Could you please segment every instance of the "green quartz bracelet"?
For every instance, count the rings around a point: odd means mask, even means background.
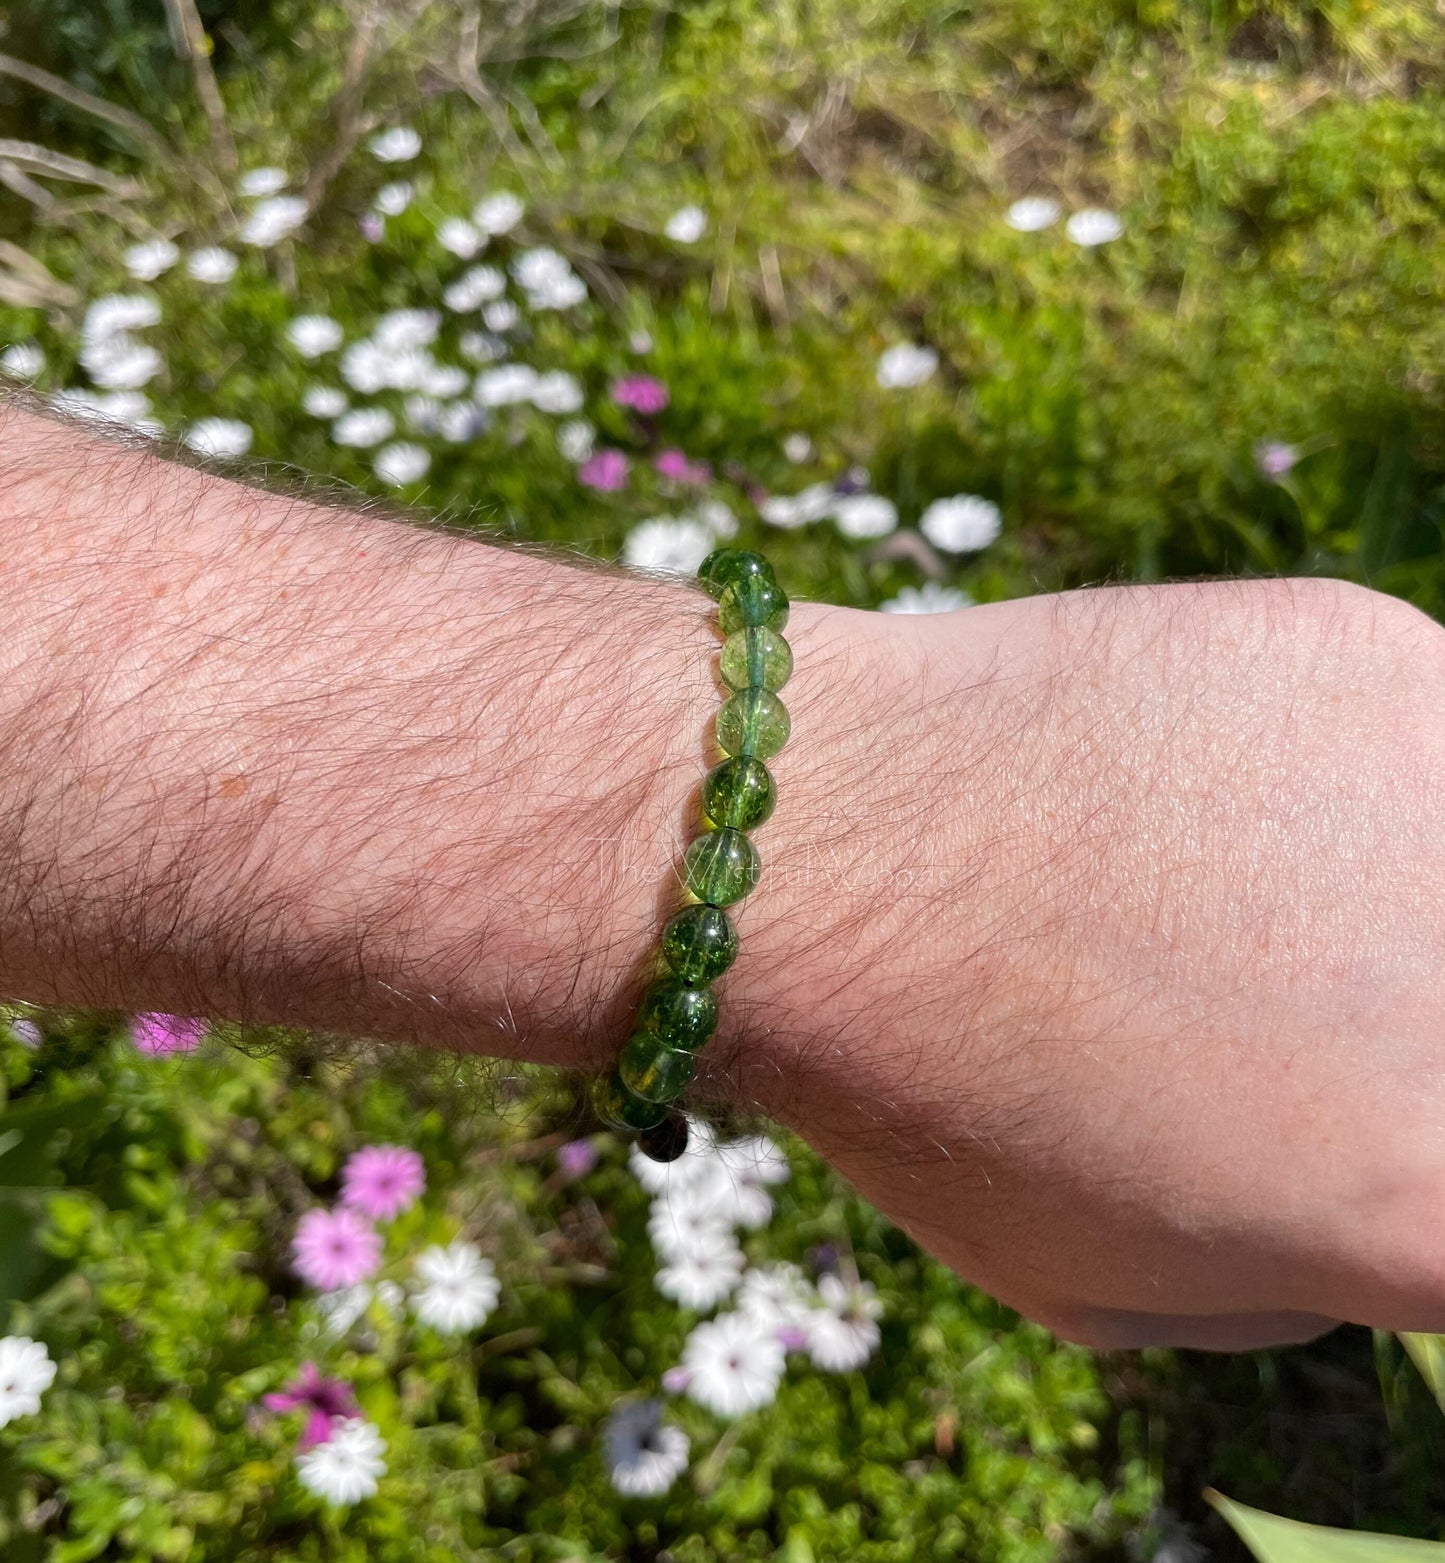
[[[755,552],[719,548],[699,567],[698,580],[718,602],[720,627],[725,637],[718,668],[730,694],[716,717],[716,740],[724,758],[705,778],[702,791],[704,833],[684,853],[685,906],[664,928],[656,976],[643,995],[635,1031],[624,1046],[615,1071],[596,1080],[591,1097],[598,1115],[614,1132],[637,1137],[642,1150],[654,1160],[667,1163],[687,1149],[688,1121],[677,1103],[693,1077],[698,1052],[718,1026],[718,1001],[710,983],[728,969],[738,953],[737,933],[725,909],[742,899],[758,882],[761,861],[746,833],[772,815],[776,799],[774,781],[765,763],[788,742],[791,720],[777,693],[792,674],[793,653],[782,635],[790,606],[767,561]]]

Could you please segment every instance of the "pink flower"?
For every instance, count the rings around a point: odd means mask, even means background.
[[[660,413],[669,405],[670,397],[667,387],[655,377],[646,375],[634,375],[624,377],[614,382],[611,389],[612,400],[618,405],[632,410],[644,416],[651,416]]]
[[[334,1211],[319,1208],[308,1211],[302,1216],[292,1243],[294,1269],[307,1283],[323,1291],[332,1291],[358,1284],[375,1273],[381,1262],[382,1239],[359,1212],[342,1206]]]
[[[342,1381],[323,1378],[314,1363],[303,1363],[297,1378],[282,1392],[267,1393],[261,1403],[276,1414],[305,1409],[308,1414],[297,1448],[300,1453],[331,1440],[333,1420],[359,1415],[360,1410],[351,1387]]]
[[[134,1017],[131,1033],[136,1050],[148,1056],[161,1056],[192,1051],[200,1044],[205,1028],[205,1020],[162,1013],[142,1013]]]
[[[426,1180],[423,1158],[415,1151],[390,1145],[363,1147],[348,1159],[341,1173],[341,1205],[357,1210],[372,1220],[389,1220],[410,1207],[425,1190]]]
[[[704,462],[693,463],[681,450],[669,449],[660,453],[655,459],[653,464],[656,471],[662,476],[679,483],[700,486],[710,481],[712,474],[711,466]]]
[[[591,1172],[599,1160],[599,1153],[596,1143],[590,1139],[578,1139],[562,1145],[558,1152],[558,1167],[567,1178],[579,1178]]]
[[[629,466],[628,460],[622,452],[611,449],[604,449],[597,452],[577,469],[577,480],[585,486],[601,491],[615,491],[624,487],[627,481]]]

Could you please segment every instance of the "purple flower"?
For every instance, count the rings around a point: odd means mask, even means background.
[[[663,477],[682,484],[701,486],[709,482],[712,476],[712,470],[709,464],[704,462],[692,462],[682,450],[668,449],[660,453],[653,462],[655,470]]]
[[[341,1173],[342,1190],[340,1203],[373,1220],[390,1220],[411,1206],[426,1189],[424,1162],[418,1153],[401,1147],[382,1145],[361,1148],[348,1159]]]
[[[302,1216],[292,1243],[293,1264],[298,1275],[309,1284],[325,1292],[356,1285],[370,1277],[381,1265],[381,1238],[358,1211],[342,1207],[332,1211],[319,1208],[308,1211]]]
[[[783,1345],[784,1349],[790,1351],[800,1351],[806,1349],[808,1342],[808,1332],[799,1325],[784,1325],[777,1330],[778,1341]]]
[[[306,1410],[307,1418],[297,1448],[301,1453],[331,1439],[333,1420],[360,1415],[360,1410],[351,1387],[342,1381],[323,1378],[314,1363],[303,1363],[297,1377],[284,1391],[265,1394],[262,1401],[266,1409],[278,1413]]]
[[[598,1162],[599,1152],[593,1139],[578,1139],[565,1144],[558,1150],[558,1165],[563,1174],[570,1179],[580,1178],[591,1172]]]
[[[615,381],[611,388],[612,399],[618,405],[632,410],[644,416],[652,416],[660,413],[669,405],[670,397],[666,385],[655,377],[647,375],[630,375]]]
[[[668,1393],[676,1394],[684,1392],[692,1380],[693,1375],[691,1370],[679,1365],[665,1370],[661,1377],[661,1387]]]
[[[375,244],[381,241],[385,232],[385,219],[377,212],[367,212],[359,220],[359,228],[364,238],[370,243]]]
[[[604,449],[598,451],[577,469],[577,480],[585,486],[596,490],[610,492],[622,489],[626,484],[629,471],[629,462],[622,452],[612,449]]]
[[[1255,460],[1257,468],[1261,475],[1272,482],[1278,482],[1292,470],[1300,458],[1298,447],[1279,441],[1269,440],[1260,442],[1255,448]]]
[[[205,1028],[205,1020],[162,1013],[142,1013],[134,1017],[131,1033],[136,1050],[148,1056],[160,1056],[193,1051],[200,1044]]]

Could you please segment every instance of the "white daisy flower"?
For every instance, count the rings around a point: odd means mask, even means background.
[[[234,459],[247,454],[252,446],[253,432],[250,426],[239,420],[217,417],[200,420],[189,428],[183,436],[184,444],[197,453],[216,459]]]
[[[410,126],[396,125],[375,134],[368,143],[368,149],[376,160],[385,163],[408,162],[418,156],[422,148],[422,139],[417,131]]]
[[[656,1252],[665,1257],[690,1251],[737,1248],[737,1243],[732,1231],[731,1212],[725,1202],[707,1197],[704,1191],[712,1188],[713,1177],[699,1180],[655,1196],[651,1204],[648,1225],[649,1238]]]
[[[377,454],[373,463],[373,469],[378,478],[394,487],[403,487],[424,477],[431,465],[431,455],[422,447],[413,443],[397,442],[383,447]]]
[[[880,604],[881,611],[899,614],[928,614],[958,611],[972,605],[972,598],[964,591],[929,581],[920,587],[906,586],[901,588],[897,596]]]
[[[438,311],[422,308],[403,308],[389,312],[378,319],[371,333],[371,340],[388,351],[398,351],[428,346],[434,342],[440,326],[441,317]]]
[[[518,284],[527,294],[533,308],[541,310],[562,310],[581,302],[587,295],[585,284],[573,272],[567,259],[554,248],[540,247],[523,252],[513,264],[513,275]]]
[[[247,171],[239,180],[238,188],[241,195],[250,198],[259,198],[277,195],[287,187],[289,180],[284,170],[274,166],[265,166]]]
[[[241,228],[239,236],[242,242],[256,247],[269,248],[296,231],[305,222],[309,212],[308,202],[300,196],[278,195],[259,201],[251,211]]]
[[[218,246],[210,246],[195,251],[187,258],[186,267],[188,273],[194,280],[219,286],[231,280],[239,265],[238,259],[231,251]]]
[[[698,1247],[679,1250],[669,1255],[655,1275],[655,1284],[662,1295],[697,1312],[708,1311],[724,1301],[737,1288],[745,1263],[744,1257],[735,1244],[731,1246]]]
[[[837,496],[833,488],[828,483],[816,483],[791,496],[769,495],[758,507],[760,517],[767,523],[781,529],[791,529],[822,520],[832,512]]]
[[[158,324],[161,318],[159,302],[149,295],[135,294],[112,294],[94,300],[88,307],[81,328],[82,339],[88,341],[147,328]]]
[[[513,329],[519,324],[521,317],[518,305],[510,299],[499,299],[485,305],[482,310],[482,320],[490,332],[503,333]]]
[[[731,1419],[773,1402],[786,1367],[784,1349],[775,1332],[760,1327],[754,1320],[734,1311],[697,1325],[687,1338],[680,1365],[688,1375],[687,1392],[691,1399],[722,1417]]]
[[[766,1136],[755,1135],[717,1145],[717,1154],[723,1166],[739,1179],[759,1185],[780,1185],[790,1181],[791,1167],[786,1151]]]
[[[864,493],[840,496],[834,500],[833,517],[839,531],[846,537],[857,540],[881,537],[894,531],[898,523],[898,512],[892,501],[881,495]]]
[[[1035,196],[1021,199],[1012,204],[1005,215],[1006,224],[1017,231],[1028,233],[1042,231],[1057,222],[1061,214],[1059,203],[1050,197]]]
[[[480,406],[491,408],[519,404],[530,400],[539,377],[534,369],[522,363],[501,365],[478,374],[473,384],[473,396]]]
[[[307,314],[293,318],[286,330],[287,341],[305,359],[313,359],[334,350],[342,344],[344,333],[340,323],[325,314]]]
[[[708,221],[706,212],[699,205],[689,204],[675,211],[668,219],[664,228],[665,236],[671,241],[681,244],[695,244],[707,233]]]
[[[474,364],[484,364],[496,362],[507,357],[510,351],[509,345],[501,339],[486,332],[470,331],[463,333],[459,340],[459,350],[462,356]]]
[[[483,265],[470,268],[444,290],[443,300],[447,308],[457,313],[468,313],[502,296],[506,286],[505,276],[498,268]]]
[[[993,501],[974,495],[958,495],[931,502],[920,517],[919,528],[926,539],[936,547],[948,553],[974,552],[985,548],[997,539],[1001,530],[1001,510]]]
[[[339,1338],[347,1334],[364,1315],[372,1300],[373,1288],[368,1282],[362,1282],[352,1286],[320,1294],[314,1300],[314,1306],[321,1319],[323,1333],[333,1338]]]
[[[690,1448],[689,1439],[681,1429],[661,1422],[659,1402],[655,1399],[616,1405],[610,1414],[603,1431],[604,1460],[611,1484],[621,1495],[633,1497],[655,1497],[667,1492],[687,1465]]]
[[[766,1226],[771,1219],[774,1209],[772,1200],[766,1189],[735,1172],[717,1155],[707,1169],[702,1171],[671,1198],[681,1197],[699,1206],[716,1221],[750,1230],[758,1230]]]
[[[79,360],[94,384],[108,390],[135,390],[149,383],[164,367],[162,358],[157,350],[123,333],[118,333],[112,336],[92,339],[83,343],[79,355]]]
[[[691,513],[708,527],[718,539],[731,539],[737,534],[738,522],[736,515],[726,503],[719,499],[706,497],[699,500]]]
[[[349,345],[339,363],[340,376],[351,389],[365,395],[372,394],[393,383],[394,355],[371,340],[364,340]]]
[[[388,1445],[374,1424],[358,1417],[333,1420],[329,1438],[296,1458],[297,1479],[311,1493],[334,1505],[348,1506],[376,1495],[380,1478],[387,1473],[383,1456]]]
[[[498,192],[483,198],[472,211],[472,223],[484,234],[491,236],[500,236],[512,230],[521,220],[525,211],[522,201],[512,193]]]
[[[45,1345],[26,1336],[7,1336],[0,1340],[0,1428],[21,1416],[32,1415],[39,1411],[41,1395],[50,1387],[56,1375],[56,1364],[50,1359]]]
[[[420,389],[432,398],[451,399],[464,393],[471,384],[472,375],[460,366],[439,364],[433,361],[427,364],[418,381]]]
[[[180,255],[179,249],[171,240],[157,239],[140,243],[127,248],[122,257],[123,265],[130,276],[140,281],[153,281],[175,265]]]
[[[744,1276],[735,1298],[736,1309],[763,1329],[800,1329],[816,1308],[816,1293],[798,1265],[784,1262],[776,1263],[750,1268]]]
[[[691,518],[663,517],[641,521],[628,533],[623,545],[622,562],[630,568],[693,575],[715,545],[714,533],[704,522]]]
[[[150,400],[140,391],[119,391],[100,393],[69,389],[56,393],[52,400],[57,408],[81,419],[111,421],[142,428],[150,410]]]
[[[412,394],[405,398],[403,404],[403,420],[408,429],[421,434],[433,434],[437,432],[442,412],[442,404],[437,398],[429,394]]]
[[[319,419],[331,420],[339,417],[349,409],[349,399],[339,388],[318,385],[308,387],[303,393],[301,401],[303,410],[310,415]]]
[[[485,242],[485,236],[470,222],[463,218],[452,217],[443,221],[436,229],[436,237],[441,247],[463,259],[468,259],[475,255]]]
[[[596,434],[594,426],[587,419],[574,419],[559,426],[556,432],[556,441],[559,452],[565,460],[575,465],[579,465],[589,459],[594,450]]]
[[[490,423],[489,414],[472,402],[460,401],[449,404],[442,409],[438,419],[437,431],[442,438],[454,444],[466,443],[487,429]]]
[[[800,465],[810,460],[813,454],[813,443],[807,434],[800,432],[790,434],[784,439],[782,448],[786,459],[794,465]]]
[[[582,384],[571,374],[561,370],[547,372],[539,375],[532,391],[531,398],[534,406],[546,413],[562,415],[578,412],[584,404],[584,394]]]
[[[1115,212],[1100,208],[1087,208],[1073,214],[1066,224],[1065,231],[1070,240],[1081,247],[1092,248],[1117,240],[1124,232],[1122,221]]]
[[[630,1145],[628,1155],[630,1169],[641,1186],[652,1195],[671,1194],[697,1179],[707,1178],[717,1171],[718,1163],[715,1135],[710,1126],[699,1120],[690,1118],[687,1148],[681,1156],[668,1163],[659,1163],[646,1156],[635,1141]]]
[[[807,1349],[814,1365],[826,1371],[847,1372],[862,1367],[876,1349],[881,1338],[877,1321],[883,1313],[883,1304],[869,1283],[860,1281],[850,1286],[837,1275],[823,1275],[818,1282],[818,1293],[823,1306],[806,1318]]]
[[[27,381],[36,379],[44,370],[46,361],[44,352],[36,343],[29,341],[10,345],[0,352],[0,371],[15,379]]]
[[[588,296],[586,285],[578,275],[572,274],[532,291],[528,294],[528,302],[535,311],[563,311],[574,307],[585,301]]]
[[[482,1257],[476,1246],[461,1240],[448,1245],[428,1247],[414,1262],[420,1283],[413,1291],[413,1307],[419,1321],[445,1334],[465,1333],[480,1327],[496,1307],[501,1292],[492,1263]]]
[[[396,181],[383,186],[377,193],[373,208],[384,216],[393,217],[398,216],[405,212],[413,202],[416,187],[409,181]]]
[[[394,416],[385,408],[369,406],[351,409],[336,420],[331,429],[331,437],[337,445],[355,448],[369,448],[379,445],[395,432]]]
[[[890,347],[881,354],[877,364],[876,377],[879,386],[886,389],[912,388],[925,382],[935,374],[939,365],[938,353],[930,347],[909,343],[901,343]]]

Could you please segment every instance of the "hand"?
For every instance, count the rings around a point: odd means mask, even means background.
[[[957,1271],[1069,1338],[1106,1346],[1152,1343],[1235,1347],[1304,1338],[1344,1319],[1395,1329],[1445,1330],[1445,631],[1403,603],[1337,582],[1292,581],[1090,591],[910,620],[824,611],[835,677],[794,716],[795,743],[778,762],[780,808],[758,843],[776,866],[743,916],[750,999],[769,1026],[737,1053],[742,1086],[795,1126],[869,1198]]]

